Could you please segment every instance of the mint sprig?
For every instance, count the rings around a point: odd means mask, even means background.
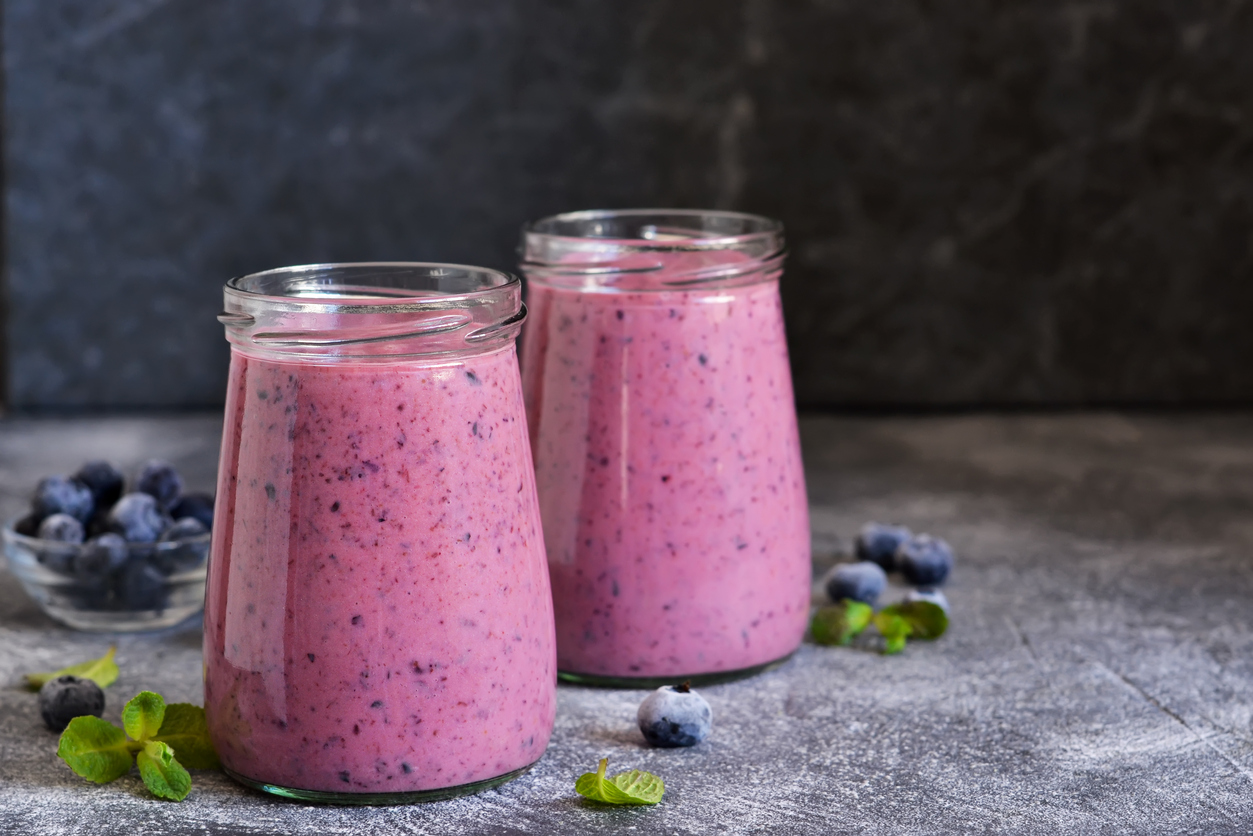
[[[946,632],[948,625],[948,616],[940,606],[929,601],[913,600],[887,606],[874,615],[874,624],[885,640],[884,654],[894,654],[903,649],[907,638],[930,640],[938,638]]]
[[[581,795],[593,801],[614,805],[656,805],[662,798],[665,788],[663,780],[659,777],[637,769],[622,773],[606,779],[608,758],[601,758],[596,773],[585,773],[577,779],[575,789]]]
[[[820,608],[814,615],[811,621],[811,634],[816,644],[823,645],[847,645],[870,624],[874,613],[873,608],[865,603],[849,599],[844,599],[836,604]]]
[[[135,764],[145,784],[154,795],[176,801],[182,801],[190,791],[191,777],[175,756],[178,752],[191,768],[217,768],[220,764],[208,735],[203,708],[180,702],[167,706],[160,695],[145,690],[128,702],[122,712],[124,730],[95,716],[74,717],[60,737],[57,753],[77,775],[97,783],[106,783],[126,775]]]
[[[869,604],[849,599],[844,599],[835,604],[822,607],[815,612],[811,620],[810,631],[815,643],[821,645],[847,645],[872,623],[884,640],[883,654],[895,654],[903,650],[908,638],[932,640],[944,635],[948,626],[948,617],[943,608],[929,601],[917,600],[905,601],[887,606],[875,613]]]
[[[92,680],[102,689],[107,687],[117,680],[120,671],[114,660],[116,646],[110,648],[103,657],[72,665],[53,672],[30,673],[25,675],[28,690],[37,691],[47,682],[60,676],[69,675]]]

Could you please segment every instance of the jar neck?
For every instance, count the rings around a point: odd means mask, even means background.
[[[402,263],[324,264],[282,268],[232,279],[224,288],[224,312],[219,316],[231,346],[250,355],[286,360],[307,359],[322,362],[479,354],[499,349],[515,341],[526,313],[517,276],[462,264]]]
[[[732,287],[778,280],[786,254],[782,223],[759,216],[730,212],[695,210],[604,210],[555,215],[523,227],[521,270],[530,282],[593,292],[633,292]]]

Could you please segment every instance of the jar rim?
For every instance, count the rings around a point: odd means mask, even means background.
[[[283,267],[233,278],[224,287],[224,309],[218,318],[226,330],[226,339],[237,349],[274,359],[300,357],[329,362],[459,354],[492,350],[513,342],[527,313],[521,297],[521,280],[513,274],[477,266],[432,262],[339,262]]]
[[[782,222],[762,216],[724,210],[677,209],[584,210],[551,216],[523,226],[519,268],[530,282],[588,292],[606,293],[725,288],[778,280],[786,254]]]
[[[459,301],[472,302],[520,287],[521,280],[514,274],[480,266],[438,262],[380,261],[376,262],[327,262],[279,267],[234,277],[226,281],[224,293],[252,302],[280,306],[296,304],[307,310],[313,308],[323,312],[390,313],[418,312],[434,307],[442,308]],[[479,287],[460,288],[449,291],[413,286],[419,283],[430,284],[432,280],[449,279],[451,284],[459,284],[456,279],[471,280],[473,276],[486,281]],[[293,282],[292,292],[273,292],[286,289],[284,282]],[[330,281],[341,278],[353,280],[351,284],[341,284]],[[391,284],[377,284],[380,276],[393,280]],[[409,277],[419,281],[406,283],[394,280]],[[332,292],[319,292],[318,287],[329,288]]]
[[[778,247],[782,247],[783,223],[765,216],[728,210],[639,208],[635,209],[594,209],[556,214],[523,224],[522,231],[524,240],[532,236],[572,242],[609,241],[641,251],[662,251],[719,249],[778,239]],[[576,226],[586,224],[594,230],[600,221],[639,221],[640,231],[637,235],[570,234],[559,230],[563,225]],[[702,225],[674,227],[668,224],[644,223],[651,220],[705,221]],[[746,231],[729,233],[705,228],[709,222],[728,227],[738,223],[745,227]],[[663,231],[668,227],[676,231],[710,233],[705,235],[677,235]]]

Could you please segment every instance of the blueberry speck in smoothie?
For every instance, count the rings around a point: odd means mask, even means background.
[[[339,776],[340,780],[345,783],[350,783],[350,773],[347,771],[340,771]]]
[[[330,511],[334,513],[340,511],[340,502],[336,501],[330,507]]]
[[[707,365],[708,359],[706,355],[702,353],[698,355],[698,359],[699,363],[703,366]]]
[[[361,625],[363,621],[362,615],[354,615],[351,620],[352,625]]]
[[[314,653],[308,653],[307,655],[310,662],[314,662],[316,657]]]
[[[274,501],[276,498],[276,489],[273,484],[267,483],[265,486],[265,492],[269,500]]]
[[[474,385],[481,385],[481,381],[474,372],[467,370],[465,374],[470,383]]]
[[[376,700],[371,703],[371,708],[375,709],[380,708],[384,705],[382,700]]]

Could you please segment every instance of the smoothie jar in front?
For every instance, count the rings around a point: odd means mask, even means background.
[[[522,369],[556,618],[559,676],[573,682],[626,686],[728,679],[755,673],[789,656],[799,645],[807,623],[811,568],[807,504],[778,284],[784,255],[782,225],[770,219],[731,212],[632,210],[570,213],[538,221],[523,229],[522,255],[531,315],[523,331]]]
[[[405,803],[475,792],[513,778],[540,759],[552,731],[555,707],[554,622],[514,340],[525,315],[517,277],[459,265],[384,263],[283,268],[235,279],[226,284],[224,322],[231,356],[205,614],[205,706],[209,730],[227,773],[244,784],[286,797],[338,803]]]

